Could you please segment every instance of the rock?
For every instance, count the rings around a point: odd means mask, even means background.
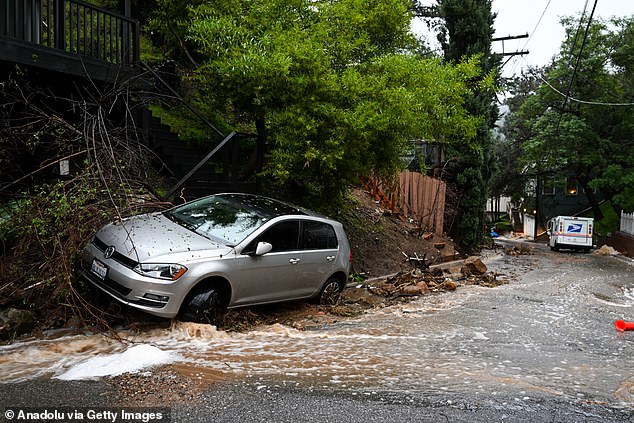
[[[420,288],[422,293],[425,293],[429,291],[429,288],[426,282],[425,281],[421,281],[416,284],[416,285],[419,289]]]
[[[35,317],[34,313],[28,310],[22,310],[11,308],[0,311],[0,339],[10,339],[29,332],[33,330],[35,326]]]
[[[403,295],[410,296],[420,295],[424,292],[422,288],[420,286],[416,285],[407,285],[409,286],[405,286],[400,289],[400,293]]]
[[[479,257],[472,256],[466,259],[461,269],[461,273],[466,276],[477,275],[481,275],[486,273],[487,269],[486,265],[481,261]]]
[[[351,288],[345,290],[342,295],[344,302],[350,302],[370,305],[374,305],[379,303],[383,301],[381,297],[379,296],[380,292],[372,292],[372,290],[364,288]]]
[[[450,291],[456,290],[458,286],[458,284],[454,281],[450,279],[446,279],[443,284],[444,288]]]

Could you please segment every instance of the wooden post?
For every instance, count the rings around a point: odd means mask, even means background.
[[[124,20],[122,23],[121,34],[122,40],[122,63],[132,63],[136,61],[136,46],[131,43],[130,35],[136,37],[136,29],[135,25],[134,25],[129,22]],[[131,7],[131,0],[123,0],[123,14],[128,18],[132,18]]]
[[[65,29],[66,17],[65,0],[55,0],[55,9],[54,30],[55,38],[54,47],[66,51]]]

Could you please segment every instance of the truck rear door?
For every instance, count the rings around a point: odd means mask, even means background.
[[[591,243],[591,235],[589,239],[589,221],[584,219],[565,219],[563,227],[563,244],[585,246]]]

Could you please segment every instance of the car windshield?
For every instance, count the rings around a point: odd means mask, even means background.
[[[177,223],[207,238],[232,246],[237,244],[258,228],[271,219],[278,216],[288,214],[306,214],[306,212],[291,205],[265,197],[243,194],[224,194],[206,197],[183,205],[166,212],[166,216]]]

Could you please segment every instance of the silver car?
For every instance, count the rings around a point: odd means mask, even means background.
[[[232,193],[208,196],[166,211],[135,216],[104,226],[85,248],[83,277],[119,301],[157,316],[209,323],[224,309],[260,304],[312,298],[323,304],[335,304],[346,283],[350,267],[351,252],[343,227],[340,223],[299,207],[262,196]]]

